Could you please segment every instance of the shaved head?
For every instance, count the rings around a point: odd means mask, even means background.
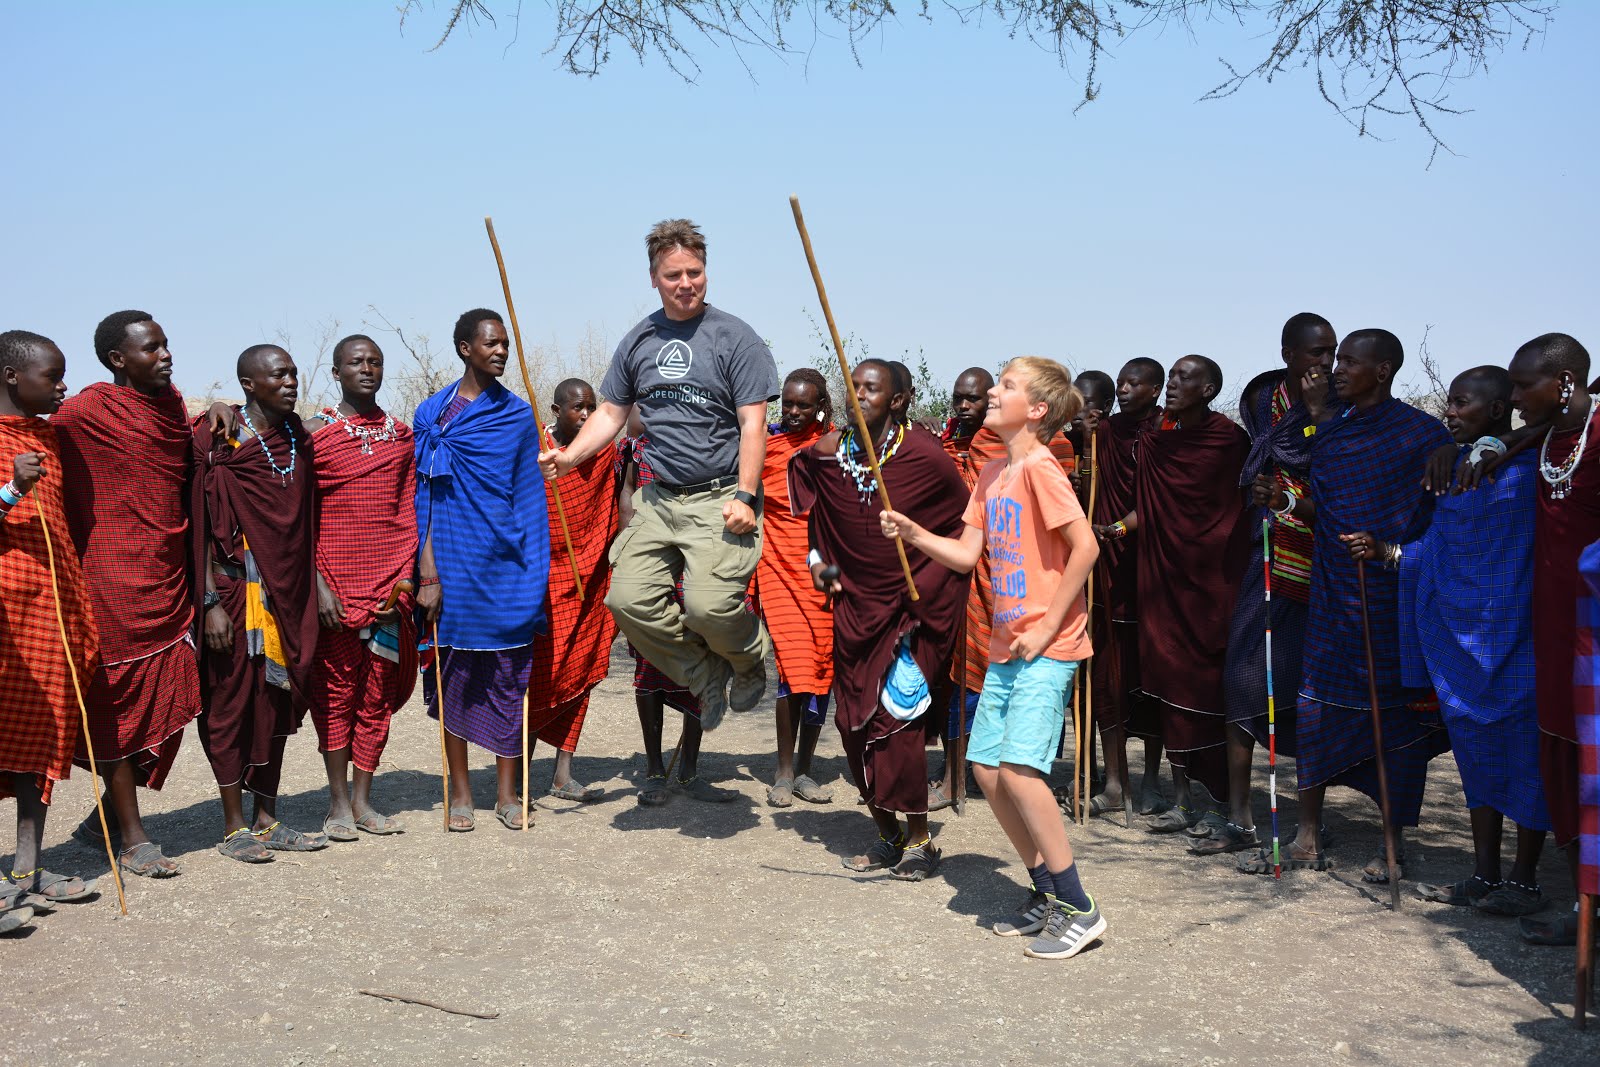
[[[1159,386],[1165,382],[1167,372],[1160,362],[1150,357],[1135,357],[1125,364],[1123,370],[1124,374],[1132,373],[1146,384]]]
[[[1508,371],[1498,366],[1486,365],[1467,370],[1458,375],[1451,384],[1450,392],[1469,392],[1488,402],[1501,401],[1509,405],[1512,391],[1512,385]]]
[[[592,394],[594,390],[590,383],[580,378],[573,377],[561,381],[554,390],[553,399],[556,404],[564,404],[573,399],[574,395],[580,391],[586,391]]]
[[[981,367],[974,366],[962,371],[957,377],[955,385],[959,390],[964,382],[969,388],[986,391],[994,386],[994,379],[991,372]]]
[[[275,344],[258,344],[248,347],[239,355],[236,365],[236,376],[241,379],[255,377],[262,371],[269,358],[275,354],[280,354],[287,358],[290,358],[286,350]]]

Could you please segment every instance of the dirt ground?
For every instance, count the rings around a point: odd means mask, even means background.
[[[1573,952],[1522,946],[1511,922],[1406,898],[1398,915],[1359,882],[1359,867],[1376,851],[1377,821],[1368,801],[1341,789],[1329,801],[1339,871],[1261,879],[1234,873],[1232,858],[1189,858],[1180,841],[1101,819],[1073,834],[1086,880],[1111,924],[1106,942],[1070,962],[1035,962],[985,927],[1019,901],[1026,878],[981,799],[935,820],[947,859],[936,879],[914,885],[844,871],[838,860],[871,841],[870,821],[855,803],[832,726],[823,733],[819,776],[835,788],[832,805],[770,809],[764,794],[774,766],[771,713],[735,715],[709,739],[702,772],[742,795],[717,807],[679,798],[662,809],[640,809],[633,796],[643,769],[626,659],[619,655],[594,700],[575,768],[580,780],[606,785],[606,799],[587,807],[551,802],[528,834],[506,831],[483,809],[474,834],[441,831],[437,734],[415,701],[399,718],[375,791],[378,805],[403,817],[409,831],[246,867],[215,853],[221,815],[204,757],[191,734],[166,791],[145,797],[150,831],[185,867],[176,880],[128,882],[129,917],[119,918],[109,877],[98,901],[64,906],[0,943],[10,1001],[0,1063],[493,1064],[858,1064],[881,1058],[907,1063],[1239,1064],[1301,1062],[1578,1065],[1600,1063],[1600,1028],[1583,1035],[1570,1028]],[[1453,761],[1438,760],[1408,878],[1446,881],[1468,870],[1470,841]],[[317,829],[325,812],[325,783],[310,725],[290,743],[280,814],[295,826]],[[105,857],[70,840],[69,831],[90,805],[86,774],[58,789],[44,861],[54,871],[104,875]],[[484,1021],[361,996],[367,988],[500,1016]],[[1572,905],[1560,858],[1549,857],[1541,876],[1559,908]],[[492,763],[476,752],[474,783],[480,806],[493,800]],[[534,779],[548,785],[550,750],[536,754]],[[8,810],[0,853],[13,849]]]

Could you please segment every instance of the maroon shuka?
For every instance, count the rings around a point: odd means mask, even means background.
[[[1137,571],[1139,591],[1140,666],[1143,692],[1163,702],[1163,739],[1175,765],[1186,768],[1218,797],[1226,796],[1223,669],[1235,592],[1245,557],[1241,521],[1247,499],[1237,482],[1250,448],[1247,434],[1220,412],[1208,412],[1193,426],[1155,429],[1141,436],[1135,478],[1138,521]]]
[[[292,413],[280,428],[265,430],[261,438],[250,437],[236,447],[215,441],[203,417],[196,424],[192,441],[196,468],[190,492],[195,601],[203,708],[199,734],[220,785],[240,784],[261,795],[276,795],[283,739],[297,730],[306,710],[318,635],[314,556],[316,522],[313,495],[315,481],[312,439]],[[206,548],[215,545],[214,559],[231,567],[243,567],[246,542],[259,570],[279,630],[291,688],[286,690],[267,682],[265,656],[249,656],[246,643],[246,581],[218,573],[215,587],[233,623],[234,648],[227,655],[210,652],[204,639]],[[280,468],[287,465],[290,451],[286,431],[292,432],[296,450],[293,476],[286,479],[268,466],[268,454]]]
[[[1132,737],[1159,738],[1161,727],[1148,699],[1138,694],[1141,684],[1138,639],[1137,531],[1121,539],[1102,541],[1095,574],[1095,608],[1091,622],[1093,647],[1098,651],[1091,663],[1095,723],[1103,731],[1120,726]],[[1160,427],[1161,408],[1156,408],[1147,416],[1136,419],[1121,411],[1101,419],[1096,432],[1098,465],[1093,523],[1102,527],[1117,522],[1135,509],[1135,473],[1141,436]],[[1113,699],[1113,675],[1123,690],[1120,705]],[[1084,480],[1084,494],[1088,492],[1088,479]]]
[[[875,491],[864,501],[833,455],[824,455],[814,446],[796,453],[789,465],[790,503],[795,514],[809,513],[810,544],[830,563],[841,567],[844,592],[834,611],[835,669],[834,682],[835,716],[859,790],[873,806],[893,811],[918,814],[927,811],[925,737],[935,716],[925,715],[907,724],[881,708],[879,697],[901,637],[909,633],[911,654],[932,687],[955,646],[969,590],[969,575],[954,573],[908,545],[906,550],[920,599],[911,601],[894,543],[882,535],[879,519],[881,504]],[[957,469],[935,436],[909,428],[897,452],[882,469],[892,506],[939,536],[960,537],[969,493]]]

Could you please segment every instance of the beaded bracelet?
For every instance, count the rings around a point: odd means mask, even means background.
[[[24,497],[11,480],[0,487],[0,500],[9,508],[21,503]]]
[[[1122,539],[1127,535],[1128,531],[1126,524],[1122,520],[1118,520],[1111,525],[1110,529],[1116,539]]]

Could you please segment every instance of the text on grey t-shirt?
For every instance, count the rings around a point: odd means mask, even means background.
[[[779,381],[774,358],[764,341],[744,321],[710,306],[696,319],[682,322],[669,319],[663,311],[656,311],[629,332],[618,345],[600,390],[607,401],[621,405],[637,405],[650,440],[650,460],[658,479],[669,485],[686,486],[737,473],[739,444],[738,406],[769,401],[778,397]]]

